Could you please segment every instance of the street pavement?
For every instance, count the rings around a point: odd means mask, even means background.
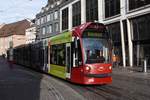
[[[70,99],[72,98],[75,100],[81,100],[84,98],[77,93],[75,91],[70,88],[69,88],[63,84],[59,83],[59,80],[57,80],[54,78],[50,76],[39,73],[17,65],[10,66],[10,64],[5,60],[1,58],[0,59],[0,100],[67,100],[69,98],[68,95],[71,97]],[[62,89],[63,93],[59,93],[61,92],[56,89],[58,88]]]
[[[113,67],[113,72],[112,74],[113,80],[112,84],[104,85],[93,85],[88,86],[73,84],[55,77],[30,70],[30,69],[17,65],[10,66],[10,65],[7,61],[2,58],[0,58],[0,100],[150,100],[150,73],[144,73],[140,71],[135,71],[129,68],[118,67],[114,68]]]
[[[124,67],[120,66],[122,67],[113,68],[113,76],[115,77],[116,76],[120,76],[122,78],[133,81],[139,81],[143,83],[149,81],[150,81],[150,69],[147,70],[147,72],[143,72],[143,69],[140,67],[135,67],[137,66],[131,67]]]
[[[105,85],[99,86],[87,86],[81,87],[83,86],[78,86],[78,89],[77,86],[70,86],[72,87],[78,92],[85,97],[85,100],[150,100],[150,74],[148,70],[148,73],[146,73],[141,72],[132,70],[130,68],[116,67],[117,68],[113,68],[113,71],[112,76],[113,80],[112,84]]]

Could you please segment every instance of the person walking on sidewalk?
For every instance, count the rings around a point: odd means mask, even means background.
[[[112,57],[113,67],[117,67],[118,65],[118,59],[117,55],[114,54]]]

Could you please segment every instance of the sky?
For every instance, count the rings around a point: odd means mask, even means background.
[[[32,19],[35,18],[35,15],[40,12],[41,8],[45,6],[47,4],[47,0],[0,0],[0,24],[5,23],[7,24],[10,23],[14,22],[28,18]]]

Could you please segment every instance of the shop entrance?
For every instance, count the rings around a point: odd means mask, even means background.
[[[135,57],[133,57],[134,61],[134,65],[143,67],[144,65],[144,60],[148,61],[147,62],[147,66],[150,67],[150,44],[144,44],[134,43],[134,52],[133,56]]]

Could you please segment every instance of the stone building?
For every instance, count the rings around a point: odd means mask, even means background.
[[[38,39],[44,39],[62,32],[63,31],[70,30],[74,27],[83,23],[91,21],[95,21],[103,23],[107,26],[109,32],[112,40],[113,42],[113,53],[118,56],[119,56],[121,66],[143,66],[143,60],[147,58],[148,64],[149,66],[150,64],[150,31],[149,33],[150,25],[150,0],[48,0],[48,3],[46,7],[42,8],[40,13],[36,16],[37,21],[37,26],[39,30]]]

